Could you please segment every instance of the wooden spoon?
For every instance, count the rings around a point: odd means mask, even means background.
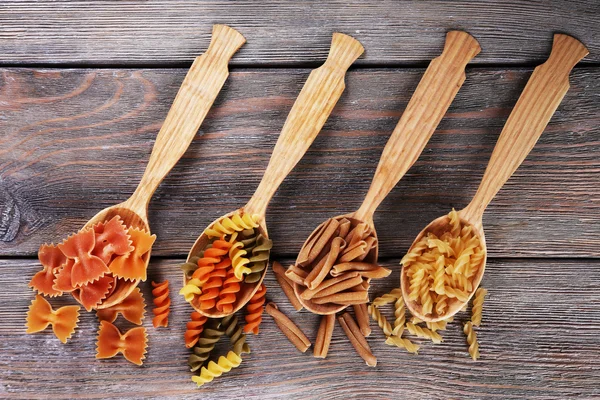
[[[362,222],[367,223],[376,236],[373,220],[373,214],[378,206],[411,166],[416,161],[465,80],[465,68],[468,62],[480,52],[480,45],[469,33],[458,31],[450,31],[447,35],[443,52],[440,56],[431,61],[402,116],[385,146],[369,190],[360,208],[354,213],[333,217],[339,220],[346,218],[352,221],[352,225]],[[325,304],[317,304],[300,296],[305,288],[295,283],[294,288],[296,295],[303,306],[314,313],[324,315],[336,313],[344,309],[347,305]],[[378,246],[374,252],[367,257],[365,262],[377,263]],[[309,237],[302,247],[307,245],[326,220]]]
[[[148,204],[156,188],[185,152],[195,135],[228,76],[228,62],[233,55],[245,42],[245,38],[237,31],[225,25],[214,25],[210,45],[204,54],[196,58],[184,80],[171,108],[158,134],[145,172],[137,188],[130,198],[119,204],[102,210],[86,223],[84,229],[110,219],[118,214],[127,226],[150,231],[147,214]],[[114,291],[96,308],[103,309],[119,303],[132,292],[139,282],[138,280],[130,281],[118,279]],[[145,255],[146,267],[149,261],[150,252]]]
[[[283,127],[263,177],[253,196],[245,206],[214,221],[207,229],[223,218],[231,216],[237,212],[259,216],[259,232],[268,238],[265,216],[268,204],[281,183],[302,157],[321,129],[345,88],[344,77],[348,68],[364,51],[362,45],[355,39],[345,34],[334,33],[328,58],[322,66],[312,71],[290,112]],[[231,313],[234,313],[246,304],[258,289],[268,269],[268,264],[259,281],[252,284],[242,284]],[[209,242],[205,230],[198,238],[190,251],[187,262],[205,248]],[[197,311],[206,316],[214,318],[225,316],[229,314],[215,310],[200,310],[198,296],[190,303]],[[184,286],[188,280],[184,272]]]
[[[569,73],[576,64],[589,53],[586,47],[576,39],[563,34],[555,34],[550,56],[545,63],[536,67],[507,121],[501,133],[479,187],[474,197],[467,207],[457,213],[462,223],[471,225],[480,238],[482,249],[486,255],[477,273],[473,278],[473,290],[469,297],[471,297],[480,283],[485,269],[487,250],[482,223],[483,212],[500,189],[520,165],[536,143],[569,88]],[[408,308],[414,316],[424,321],[433,322],[448,318],[457,313],[466,304],[454,298],[444,316],[436,317],[423,315],[420,306],[411,301],[406,302]],[[412,244],[411,249],[427,232],[440,233],[448,230],[449,217],[443,216],[436,219],[423,229]],[[406,272],[408,268],[403,268],[401,275],[401,285],[404,298],[408,299],[410,282]]]

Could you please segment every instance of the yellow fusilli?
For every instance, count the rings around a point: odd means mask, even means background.
[[[484,299],[487,293],[486,289],[480,287],[476,292],[472,305],[472,312],[471,321],[474,326],[480,326],[482,318],[482,310]]]
[[[224,235],[230,235],[236,232],[240,232],[247,229],[256,228],[260,225],[258,222],[260,218],[258,215],[242,214],[237,210],[231,217],[224,217],[216,221],[204,231],[209,238],[220,237]]]
[[[206,367],[202,367],[201,370],[200,375],[191,377],[192,379],[199,387],[206,383],[211,382],[214,378],[222,375],[223,373],[231,371],[231,369],[238,367],[242,363],[242,358],[233,351],[229,351],[226,357],[224,356],[219,357],[218,362],[210,361]]]
[[[412,334],[418,337],[432,340],[434,343],[438,344],[442,342],[443,338],[436,332],[430,330],[430,329],[419,326],[409,322],[406,325],[406,329]]]
[[[477,340],[477,336],[473,328],[473,324],[471,322],[467,322],[464,326],[463,330],[466,336],[466,339],[469,346],[468,351],[471,356],[473,360],[477,360],[480,356],[479,348],[479,344]]]

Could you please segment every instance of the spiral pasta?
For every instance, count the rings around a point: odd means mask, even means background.
[[[220,320],[209,320],[206,324],[204,329],[193,348],[193,352],[188,359],[188,364],[192,372],[199,370],[203,366],[204,362],[208,359],[216,344],[225,333],[224,329],[221,326]]]
[[[231,261],[229,258],[225,258],[214,266],[214,270],[208,275],[208,279],[202,286],[202,294],[198,297],[200,310],[209,310],[215,307],[224,282],[224,278],[226,278],[228,269],[231,265]]]
[[[239,324],[238,317],[232,314],[227,316],[222,319],[221,324],[221,328],[224,329],[225,333],[229,338],[232,344],[233,352],[238,355],[250,353],[250,349],[246,341],[246,336],[243,332],[242,328]]]
[[[488,291],[485,289],[480,287],[476,292],[472,305],[472,312],[471,321],[474,326],[480,326],[482,318],[482,311],[484,299]]]
[[[390,292],[383,295],[373,300],[371,303],[374,306],[379,307],[387,304],[393,302],[402,297],[402,292],[401,288],[395,288]]]
[[[372,305],[370,305],[368,309],[369,313],[373,319],[379,326],[383,331],[386,336],[390,336],[392,333],[392,329],[391,325],[387,320],[381,313],[378,308]]]
[[[221,291],[219,293],[219,298],[216,304],[216,309],[229,315],[233,310],[233,304],[237,299],[237,294],[240,290],[240,280],[236,277],[233,269],[228,267],[227,271],[227,275],[222,287]]]
[[[231,247],[229,251],[229,256],[231,260],[236,278],[241,281],[245,275],[249,274],[251,271],[248,265],[251,261],[245,257],[247,253],[242,242],[235,241]]]
[[[401,337],[392,335],[387,337],[385,342],[387,345],[394,346],[405,349],[410,353],[417,354],[420,346],[412,342],[408,339],[402,338]]]
[[[199,387],[206,383],[211,382],[216,377],[218,377],[234,368],[238,367],[242,361],[241,357],[232,351],[229,351],[226,357],[224,356],[219,357],[218,362],[210,361],[207,367],[202,367],[200,375],[192,377],[192,379]]]
[[[260,219],[260,215],[253,215],[242,213],[238,210],[230,217],[224,217],[214,222],[210,227],[205,230],[205,233],[209,238],[214,237],[220,237],[224,235],[230,235],[236,232],[240,232],[247,229],[257,228],[259,226],[258,222]]]
[[[197,268],[198,270],[198,263],[199,259],[203,256],[193,256],[187,261],[180,266],[180,268],[184,273],[187,278],[191,278],[192,275]]]
[[[208,319],[206,316],[204,316],[198,312],[191,312],[191,321],[188,321],[186,325],[186,330],[184,334],[185,343],[187,348],[191,348],[197,343],[200,336],[204,329],[204,326]]]
[[[466,336],[466,340],[469,346],[468,351],[474,361],[480,357],[479,346],[476,333],[474,331],[472,322],[469,321],[464,325],[463,330]]]
[[[253,247],[248,251],[250,264],[250,271],[245,279],[245,283],[255,283],[259,281],[268,262],[271,249],[273,245],[272,241],[261,234],[258,234]]]
[[[392,333],[392,335],[401,337],[404,330],[405,324],[405,306],[403,296],[399,296],[394,305],[394,312],[395,318]]]
[[[259,327],[262,321],[262,315],[264,311],[264,307],[266,291],[266,286],[262,283],[257,291],[252,297],[246,307],[248,313],[245,318],[246,324],[244,327],[244,332],[249,333],[251,332],[255,334],[259,334]]]
[[[410,322],[406,324],[406,328],[411,334],[421,338],[429,339],[433,341],[434,343],[438,344],[442,342],[443,338],[436,332],[430,330],[430,329],[419,326]]]
[[[153,280],[151,283],[154,288],[152,291],[153,298],[154,296],[153,302],[155,306],[153,312],[155,316],[152,321],[154,327],[168,327],[168,318],[170,311],[170,306],[171,302],[169,296],[170,291],[169,288],[169,281],[165,280],[164,282],[160,283],[155,283]]]
[[[480,238],[473,232],[473,228],[460,220],[457,212],[453,209],[448,215],[448,223],[444,231],[428,232],[412,246],[401,262],[408,278],[408,296],[406,300],[414,303],[415,308],[420,309],[423,315],[430,315],[435,318],[443,317],[453,303],[467,301],[473,292],[473,281],[485,258],[485,252],[481,245]]]

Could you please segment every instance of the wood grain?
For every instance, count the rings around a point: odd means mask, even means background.
[[[233,62],[241,64],[286,64],[309,63],[320,64],[327,54],[331,34],[336,31],[353,35],[366,47],[366,57],[358,62],[364,65],[426,63],[441,52],[446,31],[453,29],[467,30],[480,42],[483,52],[473,61],[478,64],[501,63],[513,64],[538,62],[545,59],[551,46],[552,33],[562,32],[580,38],[591,52],[585,62],[600,62],[600,2],[585,0],[532,2],[527,0],[504,0],[418,1],[393,1],[332,0],[315,2],[309,0],[285,1],[281,0],[259,1],[134,0],[126,1],[28,1],[6,0],[0,6],[0,63],[28,63],[155,64],[190,63],[200,50],[208,45],[212,23],[225,23],[237,29],[248,39],[248,43]]]
[[[324,360],[313,359],[311,350],[302,355],[286,339],[269,316],[265,315],[260,334],[248,338],[253,351],[238,369],[198,390],[191,381],[186,366],[188,351],[184,346],[183,333],[191,308],[178,294],[180,275],[177,264],[183,260],[165,259],[151,262],[148,281],[141,286],[147,301],[151,298],[149,281],[170,280],[173,306],[168,329],[151,328],[151,317],[144,320],[149,333],[149,352],[142,368],[128,363],[121,357],[99,361],[94,359],[97,323],[93,313],[83,313],[79,329],[67,344],[63,345],[48,331],[32,335],[25,335],[24,316],[33,295],[26,286],[28,280],[39,267],[31,260],[0,260],[3,288],[0,295],[0,398],[179,398],[236,399],[301,398],[305,399],[388,398],[486,398],[519,399],[593,398],[600,395],[600,345],[597,333],[600,325],[599,261],[491,260],[483,284],[490,292],[484,304],[482,325],[477,331],[481,346],[481,359],[476,362],[470,360],[461,326],[467,316],[460,314],[448,331],[442,333],[445,343],[438,345],[414,339],[422,345],[418,357],[385,345],[383,333],[371,322],[373,332],[368,341],[378,361],[377,368],[366,367],[336,324],[328,358]],[[273,301],[304,330],[310,340],[314,341],[320,319],[305,311],[296,313],[287,300],[270,272],[266,279],[268,299]],[[399,281],[399,267],[394,263],[383,262],[394,271],[390,278],[372,283],[371,297],[382,294]],[[50,300],[54,306],[74,300]],[[391,309],[382,308],[389,319],[393,316]],[[291,259],[283,259],[283,264],[287,266]],[[116,323],[124,328],[121,318]]]
[[[161,70],[4,69],[0,71],[0,116],[3,128],[0,139],[0,254],[7,256],[34,256],[41,243],[61,240],[103,208],[124,200],[132,193],[143,172],[155,138],[187,70],[183,69]],[[599,102],[600,70],[582,67],[573,72],[570,89],[534,150],[490,205],[484,218],[489,254],[493,257],[549,256],[566,257],[600,257],[600,184]],[[152,254],[162,256],[184,256],[204,227],[217,217],[246,203],[260,180],[282,125],[307,76],[308,69],[243,70],[232,73],[189,149],[158,189],[149,207],[150,224],[158,239]],[[423,74],[423,69],[368,69],[348,72],[347,88],[314,144],[277,192],[267,212],[268,231],[275,242],[273,254],[295,256],[310,231],[328,217],[356,210],[367,190],[381,151]],[[374,218],[380,241],[380,256],[400,258],[418,232],[430,221],[454,207],[458,210],[466,205],[475,192],[503,124],[530,75],[532,69],[468,69],[466,81],[420,158],[379,208]]]

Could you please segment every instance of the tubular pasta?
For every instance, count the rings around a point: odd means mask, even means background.
[[[358,325],[363,336],[368,337],[371,333],[371,329],[369,323],[369,314],[366,302],[361,304],[353,305],[355,315]]]
[[[62,295],[62,291],[53,287],[56,274],[61,266],[67,262],[67,258],[57,247],[52,244],[43,244],[38,251],[38,258],[43,267],[41,271],[37,272],[30,281],[29,286],[40,294],[51,297],[59,296]]]
[[[105,320],[109,322],[114,322],[119,314],[120,314],[127,320],[137,325],[141,325],[143,321],[145,312],[145,303],[139,287],[136,287],[131,294],[128,295],[123,301],[108,308],[96,310],[96,314],[100,321]]]
[[[62,343],[66,343],[68,339],[72,336],[79,321],[79,306],[66,306],[53,310],[50,304],[41,295],[37,295],[32,302],[27,313],[26,325],[28,334],[42,331],[46,329],[48,325],[52,325],[52,329],[55,335]]]
[[[358,354],[365,361],[368,366],[375,367],[377,364],[377,359],[372,353],[364,337],[361,333],[358,327],[352,318],[349,313],[344,313],[338,317],[338,321],[343,330]]]
[[[332,314],[321,316],[321,320],[315,343],[313,356],[316,358],[326,358],[330,344],[333,332],[335,321],[335,316],[336,315]]]
[[[272,303],[268,303],[265,310],[275,321],[280,330],[287,336],[291,343],[295,345],[303,353],[310,347],[311,343],[303,332],[284,314],[279,310],[276,304]]]
[[[96,359],[102,359],[111,358],[120,353],[129,361],[137,365],[142,365],[144,360],[147,346],[147,335],[145,327],[136,327],[131,329],[124,334],[120,333],[119,329],[107,321],[101,321],[97,342],[97,348]]]
[[[285,270],[281,264],[275,261],[272,268],[278,283],[286,296],[296,311],[300,311],[303,307],[296,295],[293,288],[293,282],[285,275]]]

